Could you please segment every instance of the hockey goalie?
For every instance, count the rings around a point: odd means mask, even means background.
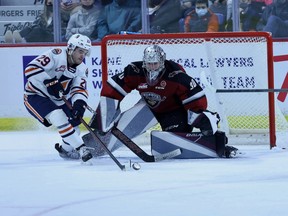
[[[124,68],[123,72],[110,77],[103,86],[101,93],[100,101],[95,114],[92,118],[89,124],[112,152],[117,149],[122,145],[121,141],[111,134],[111,128],[116,127],[131,139],[143,133],[158,123],[160,124],[162,131],[151,131],[151,148],[153,154],[159,154],[179,148],[182,148],[182,154],[175,158],[181,158],[194,159],[192,158],[234,157],[237,153],[237,148],[226,145],[228,140],[224,132],[218,131],[219,115],[215,112],[207,111],[207,99],[203,90],[199,84],[191,77],[186,73],[182,66],[171,60],[166,60],[166,54],[160,46],[156,45],[151,45],[145,48],[142,61],[132,62]],[[138,91],[141,97],[140,101],[133,107],[121,113],[120,102],[133,90]],[[92,145],[96,150],[93,156],[100,156],[106,153],[100,146],[92,142],[91,135],[87,134],[82,137],[86,145]],[[197,131],[193,132],[194,127]]]

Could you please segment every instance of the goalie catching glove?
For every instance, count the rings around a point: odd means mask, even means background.
[[[57,98],[58,98],[62,97],[60,96],[60,92],[63,92],[64,90],[62,85],[55,76],[54,78],[45,80],[43,82],[44,84],[47,88],[48,93],[53,96]]]
[[[209,136],[215,134],[218,128],[218,124],[220,121],[220,117],[218,113],[206,110],[200,113],[196,113],[192,111],[188,110],[188,124],[189,124],[193,127],[199,128],[201,132],[204,136]]]

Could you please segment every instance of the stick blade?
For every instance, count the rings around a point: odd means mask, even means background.
[[[182,151],[179,147],[178,149],[176,149],[172,151],[162,154],[156,155],[154,155],[155,162],[167,159],[170,159],[178,156],[181,155]]]

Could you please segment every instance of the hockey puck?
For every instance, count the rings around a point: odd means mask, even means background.
[[[132,164],[132,168],[135,170],[140,170],[141,168],[140,164],[136,162]]]

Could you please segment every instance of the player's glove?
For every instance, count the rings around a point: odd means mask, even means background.
[[[72,110],[72,117],[76,119],[78,118],[82,118],[84,114],[85,110],[85,108],[87,105],[87,103],[85,101],[81,100],[76,100],[73,105]]]
[[[60,98],[60,94],[59,93],[64,91],[62,84],[60,83],[56,77],[56,75],[54,78],[50,79],[44,80],[44,84],[47,88],[48,93],[53,96],[57,98]]]

